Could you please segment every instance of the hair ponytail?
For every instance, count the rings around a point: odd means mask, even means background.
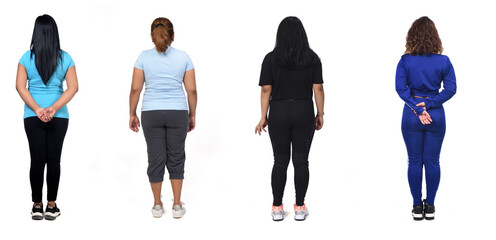
[[[152,41],[153,41],[158,52],[165,52],[172,42],[174,33],[173,26],[169,19],[165,18],[158,18],[153,21],[153,22],[151,26],[151,31]]]

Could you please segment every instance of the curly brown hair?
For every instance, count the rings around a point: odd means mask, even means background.
[[[443,51],[442,43],[437,30],[433,21],[425,16],[416,20],[412,25],[408,32],[405,45],[406,49],[405,54],[418,55],[425,55],[431,53],[437,54],[441,54]]]

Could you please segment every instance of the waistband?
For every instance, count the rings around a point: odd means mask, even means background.
[[[429,97],[433,97],[440,93],[439,92],[438,90],[420,90],[410,89],[411,91],[412,96]]]
[[[314,101],[311,99],[271,99],[271,101]]]

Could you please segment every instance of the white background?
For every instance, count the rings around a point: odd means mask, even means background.
[[[134,239],[178,237],[186,239],[239,239],[268,238],[301,239],[305,237],[333,239],[447,239],[451,237],[478,239],[494,239],[495,207],[496,160],[494,155],[495,115],[493,108],[495,83],[494,70],[496,37],[494,7],[490,2],[475,1],[465,4],[454,1],[174,1],[14,1],[4,2],[0,10],[0,97],[3,127],[1,135],[0,204],[2,208],[0,239],[32,239],[37,236],[47,239]],[[263,58],[274,46],[277,27],[283,17],[297,15],[306,28],[311,46],[322,58],[326,97],[324,129],[315,134],[310,159],[310,183],[306,200],[310,215],[306,222],[294,222],[292,208],[294,201],[293,169],[290,164],[284,202],[289,215],[283,222],[273,222],[270,216],[272,151],[268,134],[254,135],[254,128],[260,118],[258,79]],[[160,16],[171,18],[177,34],[173,46],[188,52],[195,65],[199,98],[196,129],[188,135],[186,170],[183,194],[187,213],[181,221],[172,219],[170,210],[172,194],[168,182],[164,182],[163,198],[167,213],[160,219],[153,219],[150,212],[153,200],[146,173],[147,161],[145,141],[141,131],[137,134],[128,129],[128,101],[133,65],[141,51],[153,47],[149,34],[151,21]],[[62,157],[62,173],[58,201],[62,214],[55,222],[32,221],[30,217],[29,152],[23,125],[23,103],[14,88],[18,60],[29,47],[35,17],[45,13],[52,15],[58,24],[62,48],[71,54],[76,64],[80,90],[69,104],[70,122]],[[414,20],[426,14],[435,21],[445,49],[455,68],[459,89],[454,98],[446,103],[447,131],[441,155],[442,178],[436,201],[436,221],[413,222],[410,214],[412,203],[407,180],[407,155],[400,129],[403,104],[394,89],[395,69],[404,49],[407,31]]]

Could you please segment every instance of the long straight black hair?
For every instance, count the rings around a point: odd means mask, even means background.
[[[32,59],[34,55],[36,68],[44,83],[46,85],[49,80],[55,71],[59,62],[61,59],[61,53],[58,30],[55,20],[47,14],[37,17],[34,28],[30,47]]]
[[[317,54],[310,48],[306,32],[301,21],[297,17],[291,16],[283,19],[278,28],[275,47],[273,51],[275,62],[282,66],[292,68],[303,68],[313,63],[315,63],[318,58]]]

